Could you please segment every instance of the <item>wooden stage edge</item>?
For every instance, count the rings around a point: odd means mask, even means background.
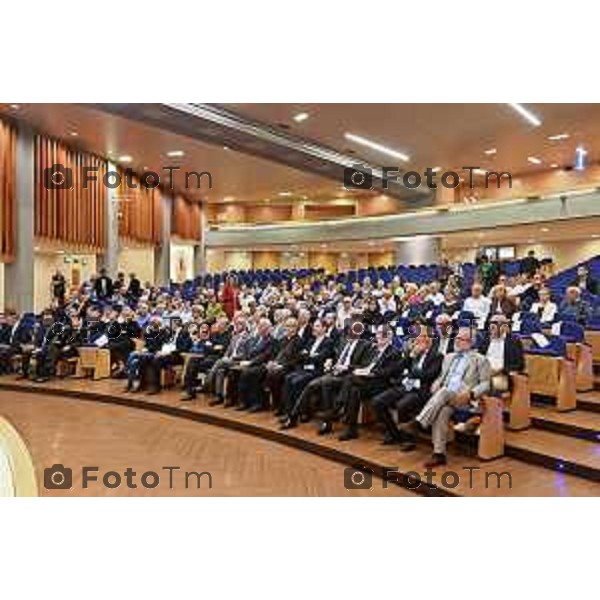
[[[347,466],[368,468],[372,470],[374,477],[383,478],[388,465],[384,465],[367,458],[359,456],[284,432],[268,428],[255,423],[228,418],[226,413],[222,415],[190,410],[184,407],[172,406],[152,400],[152,396],[119,395],[90,391],[70,389],[46,386],[29,382],[14,382],[0,381],[0,390],[56,396],[123,406],[151,411],[225,428],[292,447]],[[388,477],[389,484],[395,484],[419,495],[433,497],[456,497],[461,495],[441,487],[423,482],[417,487],[411,485],[406,472],[398,470],[394,477]]]

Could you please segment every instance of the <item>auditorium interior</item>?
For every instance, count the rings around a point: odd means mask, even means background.
[[[0,495],[438,496],[600,496],[600,104],[48,104],[0,103]],[[86,485],[84,464],[122,471],[133,462],[138,471],[158,470],[163,463],[212,471],[212,488]],[[66,464],[74,471],[68,487],[46,479],[47,469]],[[446,476],[429,482],[423,474],[432,468]]]

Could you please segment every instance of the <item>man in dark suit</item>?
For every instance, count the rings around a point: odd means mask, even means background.
[[[128,287],[127,292],[130,299],[137,301],[141,294],[142,293],[140,280],[136,277],[135,273],[131,273]]]
[[[401,356],[400,352],[392,345],[393,331],[388,325],[380,325],[376,331],[375,345],[369,363],[366,367],[354,369],[350,375],[344,381],[336,402],[343,407],[347,429],[339,436],[340,442],[358,438],[358,429],[357,424],[361,401],[365,401],[382,392],[389,386],[392,375],[397,371]]]
[[[286,375],[282,392],[282,412],[283,416],[281,429],[288,429],[296,426],[300,415],[301,407],[298,401],[300,395],[309,382],[323,375],[325,362],[333,358],[335,353],[334,343],[332,339],[326,335],[325,324],[322,319],[316,319],[313,325],[313,336],[309,344],[302,350],[301,355],[302,365]]]
[[[597,295],[599,290],[598,289],[598,284],[593,278],[589,272],[586,265],[580,265],[577,270],[577,274],[571,285],[579,288],[579,289],[587,291],[592,294]]]
[[[10,312],[5,315],[3,323],[0,326],[0,368],[2,373],[6,373],[12,371],[12,358],[19,355],[31,345],[33,333],[33,323],[29,324],[24,317],[19,318],[15,312]]]
[[[183,364],[184,360],[182,354],[190,351],[192,344],[192,340],[187,327],[183,327],[182,321],[178,316],[171,318],[172,335],[155,354],[145,362],[145,377],[148,387],[148,394],[156,394],[160,392],[160,374],[162,370],[171,366]]]
[[[161,351],[164,345],[168,343],[170,339],[170,331],[162,325],[162,321],[159,315],[153,315],[148,324],[144,329],[143,334],[144,345],[142,349],[138,351],[137,350],[130,353],[127,361],[127,371],[128,381],[126,389],[127,392],[132,391],[136,392],[140,390],[146,364],[154,359],[155,355]]]
[[[491,393],[502,393],[510,390],[511,383],[510,374],[523,372],[525,368],[525,362],[523,348],[520,340],[512,335],[510,329],[510,321],[503,315],[495,315],[490,319],[489,329],[479,339],[477,345],[478,351],[488,359],[491,369]]]
[[[268,362],[262,376],[258,370],[259,381],[254,382],[256,386],[264,385],[270,392],[272,405],[278,415],[282,415],[282,402],[281,404],[282,390],[286,375],[293,370],[299,365],[302,359],[302,350],[305,344],[305,340],[298,335],[298,322],[295,318],[291,317],[285,321],[285,337],[280,341],[279,350],[273,360]]]
[[[520,273],[526,274],[530,277],[534,276],[540,265],[539,260],[535,256],[535,250],[530,250],[527,256],[521,260],[520,265]]]
[[[257,373],[263,369],[272,357],[275,349],[275,344],[272,334],[272,324],[268,318],[261,317],[258,322],[255,335],[249,341],[245,358],[230,369],[227,376],[227,387],[228,405],[239,403],[237,410],[246,410],[258,404],[256,398],[250,398],[250,394],[254,392],[253,385]],[[262,396],[262,390],[256,390],[257,394]]]
[[[391,388],[373,397],[371,403],[379,421],[385,426],[384,444],[402,443],[405,439],[391,415],[391,409],[396,408],[399,423],[407,422],[416,416],[429,398],[431,385],[439,375],[443,359],[443,355],[437,352],[432,339],[425,330],[421,330],[418,336],[412,340],[391,382]]]
[[[96,296],[99,300],[106,300],[111,298],[113,294],[113,283],[111,278],[107,275],[105,267],[100,270],[100,276],[96,280],[94,285],[94,289]]]
[[[311,412],[313,407],[318,405],[323,412],[330,414],[334,406],[334,401],[343,384],[345,378],[349,376],[354,369],[368,364],[370,348],[370,342],[360,338],[361,332],[358,327],[346,327],[344,341],[339,348],[335,357],[335,361],[329,361],[325,363],[325,374],[311,381],[303,391],[297,402],[298,408],[297,414]],[[331,420],[325,420],[319,428],[319,434],[323,435],[332,432]]]
[[[442,357],[453,352],[454,350],[454,336],[452,320],[451,316],[443,313],[436,317],[436,330],[433,338],[433,348],[435,353],[443,355]]]

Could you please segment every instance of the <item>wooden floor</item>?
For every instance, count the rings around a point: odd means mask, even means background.
[[[34,461],[40,494],[51,496],[198,496],[366,496],[414,496],[411,492],[395,485],[384,489],[376,478],[372,490],[347,491],[344,486],[344,467],[338,463],[279,444],[226,429],[138,409],[99,403],[83,403],[74,399],[0,391],[0,413],[12,422],[26,442]],[[81,474],[83,466],[98,466],[100,475],[112,470],[122,473],[130,466],[137,474],[138,489],[128,489],[124,477],[120,488],[110,489],[96,482],[83,490]],[[71,490],[45,490],[43,479],[43,469],[57,463],[63,464],[73,470],[73,486]],[[161,477],[161,484],[155,489],[144,488],[138,480],[145,471],[156,471]],[[213,488],[209,489],[206,475],[201,480],[201,488],[197,489],[196,478],[192,475],[185,486],[184,471],[211,472]],[[169,484],[169,472],[162,470],[163,466],[179,466],[181,471],[173,473],[173,490]]]
[[[421,445],[413,453],[401,453],[397,447],[382,446],[380,432],[366,430],[359,440],[344,443],[331,436],[323,438],[316,435],[314,424],[307,424],[289,432],[280,432],[276,421],[270,413],[247,414],[217,407],[208,407],[207,399],[200,397],[196,402],[180,402],[178,391],[166,391],[156,396],[124,393],[122,381],[107,380],[96,382],[68,379],[48,382],[36,393],[0,393],[0,414],[12,418],[20,403],[26,406],[25,422],[45,423],[45,419],[37,414],[37,407],[57,405],[54,419],[44,432],[59,430],[62,420],[83,419],[88,413],[93,416],[86,423],[86,432],[77,434],[65,456],[77,456],[77,445],[94,441],[98,429],[100,442],[91,444],[100,459],[106,449],[103,440],[132,436],[131,450],[124,446],[119,449],[120,454],[131,458],[149,450],[142,440],[139,445],[133,442],[151,411],[168,412],[170,416],[152,415],[161,419],[160,431],[169,429],[162,439],[166,444],[172,437],[175,444],[181,429],[190,435],[199,427],[202,432],[201,439],[210,439],[203,431],[216,431],[217,438],[201,449],[208,456],[221,438],[231,440],[231,458],[222,472],[224,477],[228,469],[239,475],[238,469],[248,458],[247,445],[260,439],[262,461],[288,451],[296,459],[278,458],[275,462],[281,466],[281,473],[271,472],[277,480],[267,484],[264,480],[254,486],[251,482],[218,491],[217,494],[278,495],[348,495],[343,486],[343,466],[333,463],[364,464],[377,470],[382,466],[424,474],[423,463],[430,453],[430,446]],[[440,484],[441,469],[433,481],[438,487],[420,486],[419,493],[480,496],[600,496],[600,483],[539,464],[538,450],[553,459],[566,453],[566,458],[582,461],[584,466],[598,467],[599,444],[532,428],[526,432],[508,433],[507,440],[515,452],[494,461],[483,462],[460,451],[451,450],[447,469],[458,473],[461,481],[451,489]],[[315,459],[314,453],[320,455],[319,467],[309,466],[309,470],[334,469],[340,482],[338,487],[329,474],[325,479],[334,487],[328,488],[318,473],[314,473],[315,481],[296,476],[296,469],[301,474],[303,465]],[[101,426],[94,415],[96,407],[108,408],[103,403],[127,405],[110,409],[124,410],[123,420],[115,416]],[[15,382],[14,378],[1,378],[0,386],[20,390],[31,389],[35,384]],[[54,447],[42,437],[36,442],[40,460],[53,460],[44,445]],[[509,472],[512,480],[511,488],[503,478],[499,488],[494,476],[485,477],[490,472]],[[32,425],[22,425],[17,421],[17,427],[28,427],[28,432],[21,430],[26,440],[38,430]],[[381,482],[375,479],[373,493],[390,493],[380,489]],[[258,471],[252,476],[261,479],[261,469],[253,466],[248,472]],[[188,441],[178,445],[191,451],[195,447]],[[144,434],[151,439],[156,438],[156,422],[152,421],[155,433]],[[467,468],[478,468],[471,481]],[[548,415],[559,415],[553,410],[540,408]],[[121,429],[123,422],[130,434]],[[209,471],[211,466],[200,465]],[[299,450],[284,447],[292,445]],[[34,458],[38,456],[32,447]]]

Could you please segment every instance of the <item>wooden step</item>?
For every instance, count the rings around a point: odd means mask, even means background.
[[[577,398],[577,409],[585,410],[592,412],[600,412],[600,393],[596,391],[592,391],[594,392],[578,393]]]
[[[532,428],[526,431],[516,432],[507,431],[505,452],[507,456],[563,473],[567,473],[596,482],[600,482],[600,444],[553,432]]]
[[[415,452],[404,453],[396,446],[381,446],[381,432],[368,428],[362,430],[360,439],[349,442],[341,442],[334,436],[317,436],[315,423],[304,424],[293,430],[282,432],[276,419],[269,413],[250,414],[220,407],[208,407],[208,397],[200,396],[196,402],[180,402],[180,392],[170,390],[155,396],[123,393],[124,382],[112,380],[102,380],[91,385],[89,381],[72,379],[50,381],[42,385],[19,381],[11,377],[0,377],[0,389],[24,391],[45,395],[121,405],[154,411],[232,429],[244,434],[249,434],[304,450],[346,465],[361,464],[373,469],[376,476],[386,467],[394,467],[401,473],[415,472],[425,476],[423,463],[431,454],[431,442],[419,443]],[[557,474],[542,464],[506,456],[487,462],[463,454],[455,445],[451,445],[448,466],[438,469],[433,481],[435,488],[424,484],[414,491],[426,495],[494,496],[600,496],[600,488],[595,481],[565,472]],[[443,471],[454,471],[460,475],[460,482],[454,489],[439,485]],[[510,434],[514,436],[529,435],[527,431]],[[559,442],[566,437],[557,435]],[[240,436],[241,445],[245,440]],[[510,485],[506,473],[510,476]]]
[[[569,412],[559,412],[550,408],[538,406],[532,406],[530,411],[531,417],[531,423],[534,428],[541,429],[593,442],[600,442],[600,413],[586,410],[577,410]]]

